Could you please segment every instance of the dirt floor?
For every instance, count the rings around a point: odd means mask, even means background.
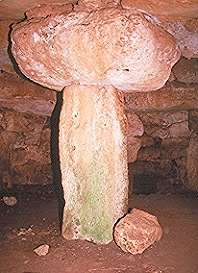
[[[128,253],[125,253],[113,242],[107,245],[96,245],[88,242],[80,241],[67,241],[62,238],[59,231],[58,204],[55,195],[52,190],[38,190],[31,192],[21,190],[14,194],[18,200],[17,204],[12,207],[5,205],[1,198],[0,205],[0,273],[110,273],[198,273],[198,199],[196,194],[167,194],[133,195],[129,203],[129,208],[137,208],[142,209],[157,216],[160,223],[163,229],[163,235],[162,239],[146,250],[143,254],[134,256]],[[38,256],[33,250],[41,244],[49,244],[49,253],[45,256]]]

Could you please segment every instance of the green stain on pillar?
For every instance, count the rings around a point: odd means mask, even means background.
[[[80,198],[79,202],[80,206],[78,215],[81,227],[81,234],[79,234],[79,237],[96,242],[105,243],[109,243],[112,239],[112,234],[113,216],[110,210],[110,200],[107,200],[107,197],[112,193],[108,192],[107,182],[105,181],[103,172],[101,176],[100,170],[96,168],[89,168],[90,172],[85,175],[83,180],[87,182],[85,183],[81,182],[80,192],[79,197]],[[80,179],[78,177],[78,184]],[[82,175],[79,176],[82,178]]]

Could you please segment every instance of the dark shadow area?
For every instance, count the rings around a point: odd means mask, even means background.
[[[62,92],[57,92],[57,102],[51,117],[51,136],[50,140],[51,152],[51,157],[53,176],[53,183],[55,191],[56,196],[58,200],[59,209],[59,213],[60,227],[62,226],[63,210],[65,202],[64,201],[63,189],[61,183],[60,158],[59,160],[59,143],[58,139],[59,133],[59,120],[60,112],[62,104]]]
[[[147,195],[148,194],[152,194],[156,193],[156,185],[157,177],[146,175],[134,175],[133,178],[133,193],[138,194],[143,194]]]

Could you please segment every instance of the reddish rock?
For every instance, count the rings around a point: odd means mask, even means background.
[[[33,113],[37,115],[46,116],[51,116],[55,106],[56,102],[56,93],[48,89],[44,88],[29,81],[22,79],[16,74],[12,74],[2,70],[0,72],[0,104],[4,107],[20,112],[27,113]]]
[[[0,178],[7,187],[11,187],[15,184],[47,184],[52,183],[52,176],[50,152],[50,130],[47,117],[32,115],[29,113],[22,113],[0,109]]]
[[[33,8],[28,10],[26,13],[26,17],[29,19],[36,18],[44,18],[50,15],[51,14],[56,15],[71,12],[73,8],[72,4],[64,3],[66,4],[62,3],[61,4],[61,0],[57,5],[55,1],[54,0],[52,4],[46,4],[44,3]]]
[[[191,137],[187,151],[187,159],[186,163],[187,175],[187,181],[184,181],[185,185],[191,190],[198,192],[198,182],[197,184],[198,178],[198,135],[194,132]]]
[[[73,84],[90,85],[111,85],[121,90],[140,90],[144,91],[148,90],[157,89],[163,86],[167,80],[171,72],[171,68],[178,60],[180,56],[180,52],[171,35],[158,26],[153,22],[147,20],[142,13],[132,10],[126,10],[112,2],[107,4],[105,9],[98,6],[98,2],[94,3],[96,10],[90,10],[90,6],[86,7],[86,3],[82,1],[82,6],[75,6],[76,12],[66,12],[60,15],[52,14],[41,20],[37,18],[25,21],[13,27],[12,34],[12,52],[22,72],[30,79],[47,87],[60,91],[66,86]]]
[[[122,5],[127,8],[134,8],[144,13],[148,20],[153,20],[156,24],[160,26],[173,35],[182,52],[182,55],[187,58],[198,58],[198,33],[197,29],[198,21],[197,17],[198,11],[198,6],[197,1],[191,0],[182,1],[172,0],[162,1],[150,0],[146,1],[142,0],[123,0]]]
[[[130,137],[129,139],[128,137],[127,144],[127,148],[128,162],[134,162],[137,158],[138,152],[141,147],[141,139],[136,137]]]
[[[122,93],[112,87],[108,86],[103,88],[96,86],[77,86],[73,85],[64,89],[63,94],[63,102],[60,117],[59,136],[60,166],[62,174],[62,184],[64,192],[65,204],[63,219],[62,233],[65,239],[84,239],[98,243],[109,243],[112,239],[112,231],[115,223],[127,210],[128,185],[126,140],[127,124],[123,104],[123,97]]]
[[[127,114],[128,126],[129,127],[128,131],[128,135],[129,139],[131,137],[138,137],[143,135],[144,131],[143,125],[142,122],[137,114],[128,112]]]
[[[189,112],[188,118],[189,124],[189,128],[192,132],[193,130],[198,136],[198,110],[192,110],[190,111]]]
[[[169,129],[170,137],[172,138],[187,137],[185,138],[190,137],[191,133],[188,127],[188,121],[184,121],[179,123],[173,124],[171,125]]]
[[[0,15],[0,20],[19,19],[17,20],[24,19],[24,14],[26,10],[32,9],[36,6],[34,5],[42,6],[46,4],[46,3],[50,4],[56,4],[60,5],[62,2],[62,4],[73,3],[73,4],[77,2],[74,0],[35,0],[37,1],[29,0],[23,0],[25,1],[17,0],[11,0],[7,1],[1,1],[0,4],[0,10],[4,12],[1,12]]]
[[[147,92],[144,93],[136,91],[128,93],[125,93],[125,108],[129,111],[135,111],[139,112],[144,111],[160,111],[183,110],[198,109],[198,89],[196,84],[187,85],[176,82],[172,82],[165,85],[164,87],[157,91]]]
[[[198,60],[196,59],[189,59],[181,58],[177,64],[172,68],[173,73],[177,81],[180,82],[189,84],[194,83],[198,83]]]
[[[144,125],[144,129],[146,134],[155,138],[165,139],[170,138],[189,137],[190,135],[190,131],[188,127],[188,113],[187,111],[183,111],[171,112],[167,111],[169,112],[158,112],[142,113],[141,112],[140,117]],[[155,143],[155,146],[157,146],[157,143]]]
[[[168,79],[173,65],[177,62],[180,56],[180,52],[171,35],[146,18],[141,13],[134,10],[126,10],[112,1],[85,1],[79,1],[72,11],[65,11],[60,15],[55,10],[47,11],[53,13],[45,17],[46,11],[39,11],[41,18],[33,11],[30,19],[14,26],[11,34],[12,46],[12,52],[22,72],[30,79],[46,87],[60,91],[63,89],[63,101],[60,115],[59,138],[60,165],[65,203],[63,215],[62,234],[67,239],[84,239],[98,243],[109,243],[112,239],[112,231],[114,224],[126,211],[128,182],[127,169],[126,122],[124,111],[123,97],[119,90],[137,89],[143,91],[160,88]],[[134,123],[138,132],[133,136],[142,134],[143,128],[137,116]]]
[[[181,50],[183,56],[187,58],[197,58],[198,56],[198,30],[191,30],[191,28],[187,28],[185,25],[185,23],[176,21],[170,24],[171,29],[169,31],[174,37]],[[197,18],[196,21],[198,21]],[[193,22],[190,23],[193,24]]]
[[[117,223],[114,229],[114,238],[116,243],[123,251],[128,252],[134,255],[143,253],[144,251],[156,241],[160,241],[162,234],[162,229],[157,219],[157,217],[152,215],[147,212],[137,209],[133,209],[131,213],[128,214]]]
[[[139,117],[134,113],[129,113],[129,112],[127,113],[128,127],[127,146],[128,162],[133,162],[136,160],[138,152],[141,146],[141,140],[139,137],[143,135],[144,131],[143,125]]]
[[[180,1],[174,0],[159,1],[153,0],[132,0],[134,1],[128,0],[122,0],[122,6],[127,8],[131,8],[140,9],[148,13],[156,16],[163,20],[170,21],[186,20],[186,18],[196,18],[197,16],[198,8],[197,1],[191,0]]]

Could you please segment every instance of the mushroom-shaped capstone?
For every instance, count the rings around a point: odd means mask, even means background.
[[[127,125],[124,110],[122,90],[135,90],[144,91],[157,89],[163,86],[168,78],[172,67],[179,58],[180,54],[172,36],[156,25],[149,17],[145,18],[143,14],[134,10],[123,9],[121,5],[108,1],[96,1],[81,1],[71,10],[65,9],[61,13],[59,5],[58,11],[54,8],[52,14],[47,14],[47,9],[34,16],[34,11],[27,14],[30,18],[14,26],[11,34],[12,46],[12,52],[22,72],[30,79],[42,85],[59,91],[63,90],[63,101],[60,118],[59,135],[60,164],[65,202],[62,227],[62,235],[68,239],[84,239],[100,243],[107,243],[111,241],[115,222],[126,213],[128,196],[127,152],[126,147],[126,135]]]

